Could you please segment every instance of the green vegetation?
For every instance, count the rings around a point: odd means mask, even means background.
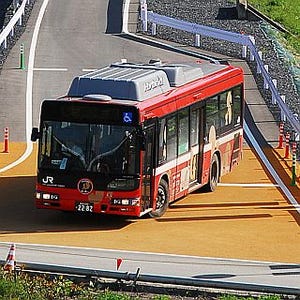
[[[128,293],[114,292],[107,289],[101,290],[93,287],[93,284],[83,283],[75,283],[69,279],[62,276],[51,277],[44,275],[29,275],[23,272],[13,273],[5,273],[0,269],[0,300],[81,300],[138,300],[142,299],[163,300],[179,299],[183,300],[186,298],[181,296],[176,297],[164,295],[148,295],[144,293],[141,296],[137,293]],[[253,300],[254,298],[249,297],[245,298],[232,295],[210,296],[201,295],[198,299],[205,300],[205,299],[228,300]],[[259,300],[280,300],[279,296],[273,295],[256,298]]]
[[[283,42],[285,42],[286,46],[292,50],[298,57],[300,54],[300,5],[297,5],[297,1],[293,0],[249,0],[248,3],[273,20],[281,25],[288,30],[292,34],[286,34],[282,35]]]

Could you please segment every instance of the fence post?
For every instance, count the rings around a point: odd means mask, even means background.
[[[242,58],[246,58],[247,56],[247,47],[248,46],[244,45],[242,47]]]
[[[148,20],[147,5],[146,0],[140,0],[141,11],[141,15],[143,31],[146,32],[147,32],[148,28],[147,26]]]
[[[276,99],[273,92],[272,94],[272,104],[276,104],[277,102],[276,103]],[[277,89],[277,79],[272,79],[272,81],[276,89]]]
[[[269,86],[266,78],[264,78],[264,89],[269,89]],[[268,65],[264,65],[264,67],[266,71],[267,73],[268,71]]]
[[[286,116],[282,110],[281,111],[281,119],[284,123],[286,120]],[[281,95],[281,98],[284,104],[286,101],[286,96],[285,95]]]
[[[195,36],[195,45],[196,47],[200,47],[200,36],[201,35],[197,34]]]
[[[261,70],[258,63],[257,64],[257,74],[261,74]],[[261,61],[262,59],[262,51],[258,51],[258,54]]]
[[[255,45],[255,38],[253,36],[249,36],[249,37],[253,44],[254,47]],[[252,52],[250,50],[250,61],[254,61],[254,56]]]
[[[151,33],[152,35],[156,35],[156,24],[154,23],[152,23],[152,28]]]

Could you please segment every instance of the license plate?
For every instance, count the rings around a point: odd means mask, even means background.
[[[75,210],[81,212],[93,212],[93,203],[77,202],[75,206]]]

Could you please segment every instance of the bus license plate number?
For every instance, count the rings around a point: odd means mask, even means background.
[[[87,203],[79,202],[77,203],[76,203],[75,207],[76,211],[83,212],[93,212],[93,204],[91,203]]]

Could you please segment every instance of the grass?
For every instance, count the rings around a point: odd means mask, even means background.
[[[75,283],[66,277],[60,276],[51,277],[44,275],[29,275],[23,272],[13,273],[6,273],[0,270],[0,300],[82,300],[141,300],[139,299],[166,300],[176,299],[184,300],[185,298],[180,296],[176,297],[165,295],[142,294],[134,293],[124,293],[112,291],[108,289],[98,289],[93,286],[93,284],[85,283]],[[193,299],[210,300],[252,300],[255,298],[247,297],[238,297],[234,295],[225,295],[205,297],[205,294]],[[258,300],[280,300],[281,298],[276,295],[265,296],[256,298]]]
[[[290,32],[290,34],[282,34],[283,41],[288,48],[295,54],[299,57],[300,55],[300,5],[297,4],[298,1],[292,0],[249,0],[248,3],[257,9],[261,12],[269,17],[276,22],[280,24]]]

